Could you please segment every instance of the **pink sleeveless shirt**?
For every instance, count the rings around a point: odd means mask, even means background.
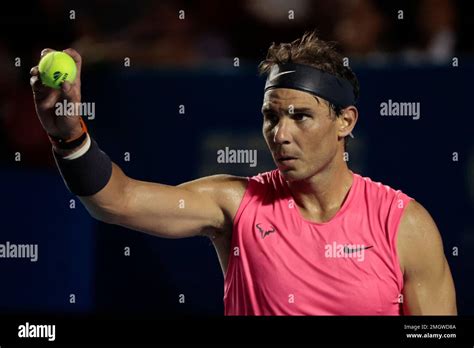
[[[279,170],[275,169],[249,178],[248,185],[235,217],[228,266],[224,281],[224,297],[225,315],[400,315],[403,280],[396,249],[397,230],[405,207],[412,198],[398,190],[353,173],[353,183],[341,208],[330,221],[323,223],[312,222],[302,217],[293,199],[287,183]]]

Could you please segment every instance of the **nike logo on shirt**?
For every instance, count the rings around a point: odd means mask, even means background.
[[[346,246],[344,246],[344,250],[343,248],[344,253],[348,254],[352,253],[357,252],[368,249],[374,247],[372,246],[364,247],[354,248],[350,248]]]

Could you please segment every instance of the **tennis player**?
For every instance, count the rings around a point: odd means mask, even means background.
[[[81,56],[72,49],[64,50],[76,60],[79,75],[73,84],[64,83],[59,91],[41,85],[37,66],[31,69],[31,82],[38,116],[52,143],[56,163],[69,190],[78,196],[92,216],[98,220],[165,238],[182,238],[201,235],[209,237],[215,247],[224,276],[224,295],[225,315],[457,315],[455,289],[438,228],[430,215],[422,205],[402,192],[351,171],[344,160],[345,142],[358,120],[357,99],[360,87],[355,75],[331,45],[321,40],[313,33],[309,33],[291,43],[273,44],[259,67],[261,73],[267,75],[262,104],[262,130],[277,169],[250,177],[215,175],[173,186],[136,180],[127,176],[100,148],[89,134],[81,117],[61,117],[54,114],[54,103],[64,100],[75,103],[81,102],[80,76]]]

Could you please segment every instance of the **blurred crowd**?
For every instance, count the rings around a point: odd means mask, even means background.
[[[186,1],[120,0],[100,0],[92,2],[55,0],[39,0],[17,14],[4,21],[3,54],[29,53],[34,56],[45,45],[59,47],[74,46],[92,62],[121,62],[125,56],[133,57],[135,64],[147,66],[162,65],[194,65],[237,56],[244,59],[260,59],[271,42],[293,40],[307,30],[317,29],[322,38],[338,42],[340,49],[345,55],[365,59],[378,59],[384,56],[413,60],[441,62],[452,57],[455,52],[472,52],[472,41],[462,33],[470,33],[469,13],[472,6],[468,1],[442,0],[391,1],[373,0],[244,0],[228,2],[216,0]],[[22,27],[32,29],[23,33],[11,33],[20,19],[29,23],[22,23]],[[16,36],[24,40],[13,40]]]
[[[226,64],[238,56],[241,61],[256,62],[263,58],[269,45],[273,42],[291,41],[301,36],[304,31],[316,29],[323,39],[336,41],[341,52],[352,59],[369,64],[385,64],[395,62],[414,64],[446,64],[455,56],[473,54],[473,43],[469,35],[471,27],[470,16],[472,5],[470,1],[443,0],[393,1],[371,0],[249,0],[231,1],[207,0],[196,1],[110,0],[83,1],[39,0],[34,2],[12,3],[10,9],[1,14],[0,47],[0,137],[0,155],[11,156],[11,149],[29,150],[28,162],[45,163],[43,154],[51,149],[37,121],[31,121],[35,116],[28,83],[30,67],[37,63],[41,49],[47,47],[58,49],[73,47],[80,52],[89,67],[96,65],[123,66],[125,57],[129,57],[134,68],[166,67],[170,66],[187,67]],[[21,66],[14,66],[17,58],[21,61]]]

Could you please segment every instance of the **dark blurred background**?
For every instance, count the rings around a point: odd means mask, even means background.
[[[39,245],[39,260],[0,259],[0,312],[109,312],[163,315],[221,315],[223,311],[223,278],[212,243],[201,237],[179,240],[160,239],[93,220],[76,198],[67,191],[55,167],[49,142],[36,117],[29,82],[29,69],[37,64],[42,48],[75,48],[83,56],[83,101],[95,103],[96,118],[86,121],[91,133],[105,152],[131,177],[173,185],[211,174],[253,175],[275,168],[261,134],[261,108],[263,81],[257,74],[257,65],[272,42],[291,42],[306,31],[317,29],[323,39],[337,42],[361,82],[360,118],[348,147],[350,169],[401,190],[420,201],[432,215],[442,234],[446,255],[456,283],[459,314],[474,314],[474,220],[474,152],[471,98],[473,73],[472,2],[448,0],[403,1],[347,0],[146,1],[102,0],[92,2],[45,0],[11,2],[0,16],[0,202],[1,208],[0,243],[34,243]],[[217,163],[216,151],[225,147],[258,150],[258,165]],[[380,116],[380,103],[390,100],[421,103],[421,118]],[[181,293],[186,302],[179,303]]]

